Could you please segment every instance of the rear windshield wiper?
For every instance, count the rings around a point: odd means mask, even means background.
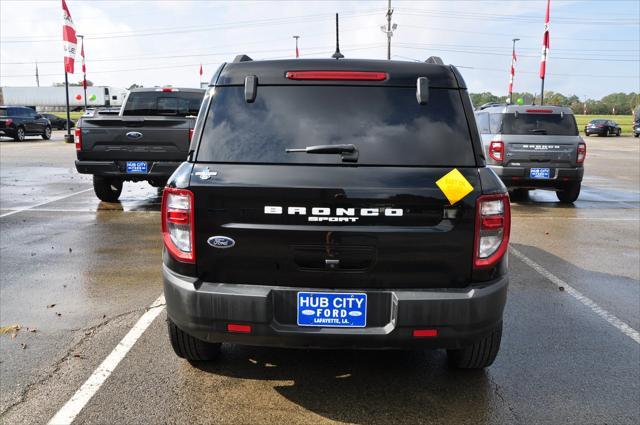
[[[547,130],[543,129],[532,129],[527,131],[537,134],[547,134]]]
[[[341,154],[342,160],[344,162],[358,162],[358,151],[354,144],[337,144],[335,145],[322,145],[310,146],[303,148],[292,148],[286,149],[286,153],[297,153],[320,154]]]

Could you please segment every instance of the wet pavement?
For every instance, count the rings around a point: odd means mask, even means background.
[[[174,356],[168,341],[163,310],[76,418],[75,423],[526,423],[640,423],[640,343],[629,336],[640,330],[640,152],[638,138],[587,138],[589,148],[583,192],[573,208],[559,204],[553,192],[536,191],[513,205],[513,224],[510,290],[501,352],[493,366],[482,372],[449,371],[443,351],[323,351],[272,349],[224,345],[221,358],[215,363],[189,363]],[[20,331],[0,335],[0,424],[45,423],[67,402],[161,293],[159,214],[160,201],[157,190],[148,185],[126,183],[120,204],[100,203],[93,194],[90,178],[74,172],[74,146],[62,143],[62,132],[56,132],[54,141],[0,142],[0,326],[21,325]],[[627,333],[612,317],[631,328]],[[574,291],[559,290],[558,281]]]

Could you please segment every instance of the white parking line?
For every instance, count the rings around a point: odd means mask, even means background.
[[[94,189],[90,188],[76,192],[50,200],[33,205],[29,207],[16,210],[0,215],[0,219],[1,218],[9,216],[35,208],[51,203],[71,197]],[[6,209],[11,209],[10,207]]]
[[[71,398],[56,414],[48,423],[50,425],[64,425],[71,424],[77,416],[99,389],[140,337],[160,313],[163,311],[165,302],[164,295],[162,295],[149,306],[147,311],[143,314],[133,327],[124,337],[87,380],[76,392]]]
[[[515,248],[511,247],[511,252],[522,261],[544,277],[559,287],[563,287],[564,291],[592,310],[596,314],[602,318],[621,332],[640,345],[640,333],[629,325],[604,309],[592,300],[577,290],[572,287],[566,282],[556,276]]]

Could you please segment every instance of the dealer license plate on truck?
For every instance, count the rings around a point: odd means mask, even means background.
[[[366,327],[366,313],[367,295],[363,293],[330,293],[308,292],[297,292],[297,325],[302,326],[329,327]]]
[[[550,169],[548,168],[531,168],[530,173],[530,177],[533,179],[550,179]]]
[[[141,161],[127,161],[126,164],[126,172],[134,174],[147,173],[148,167],[147,162]]]

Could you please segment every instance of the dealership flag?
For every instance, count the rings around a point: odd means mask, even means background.
[[[64,58],[65,72],[70,73],[74,73],[74,63],[77,44],[77,39],[74,24],[65,0],[62,0],[63,18],[63,34],[64,50],[65,54]]]
[[[539,74],[541,79],[545,79],[546,69],[546,64],[548,53],[550,46],[549,42],[550,40],[549,30],[550,10],[550,0],[547,0],[547,4],[544,30],[542,54],[540,66],[540,70]]]
[[[512,52],[512,58],[510,74],[509,86],[509,90],[508,93],[512,95],[513,89],[513,84],[515,73],[515,68],[517,60],[517,57],[515,51],[515,45]]]
[[[199,74],[202,78],[203,72],[203,67],[201,63],[200,65]]]
[[[85,54],[84,51],[84,39],[82,39],[81,42],[81,58],[82,62],[83,82],[83,87],[86,91],[87,86],[86,75]]]

